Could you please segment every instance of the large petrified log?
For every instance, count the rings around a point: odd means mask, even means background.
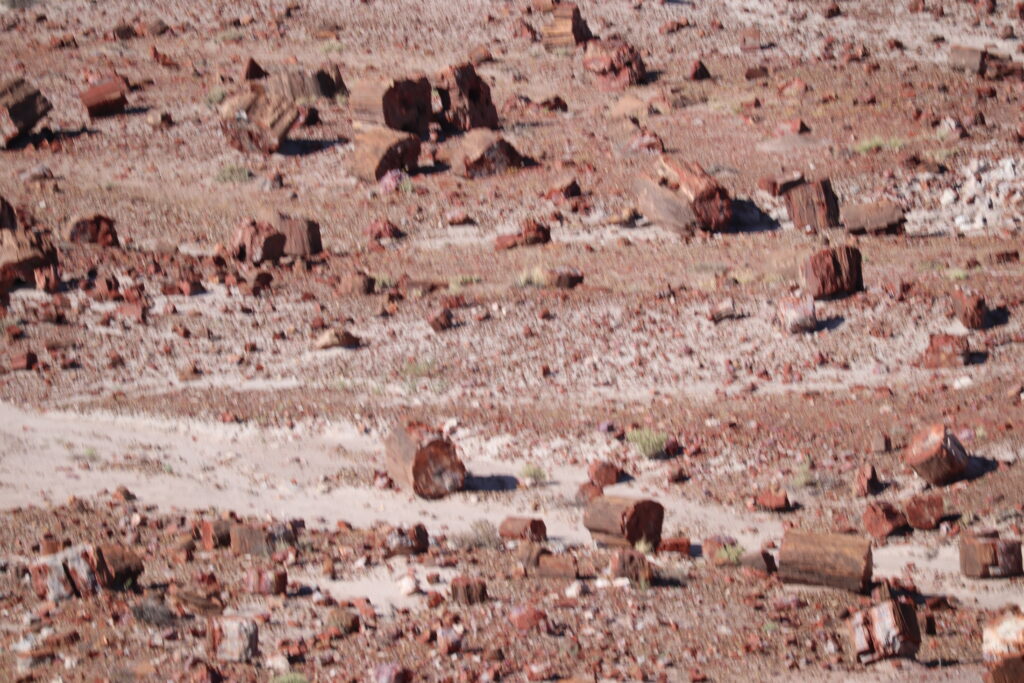
[[[293,100],[287,97],[271,94],[258,85],[253,85],[251,90],[228,98],[221,106],[221,128],[230,145],[243,152],[259,152],[267,154],[276,152],[284,142],[289,131],[299,116],[299,111]]]
[[[380,125],[426,137],[429,132],[429,125],[432,118],[432,90],[426,77],[418,77],[399,79],[365,79],[353,83],[350,90],[349,101],[352,116],[354,120]]]
[[[600,496],[590,501],[584,512],[584,525],[598,545],[634,547],[640,540],[646,540],[653,548],[657,548],[660,542],[664,512],[663,506],[655,501],[606,496]]]
[[[902,458],[922,479],[935,486],[945,485],[962,477],[966,471],[969,461],[966,451],[954,434],[939,422],[917,433],[906,447]]]
[[[785,582],[802,583],[827,586],[863,593],[870,586],[872,574],[872,560],[871,541],[866,538],[837,534],[819,534],[788,530],[783,539],[779,556],[779,576]]]
[[[395,426],[385,441],[385,451],[388,473],[395,482],[411,490],[418,496],[429,499],[437,499],[463,489],[467,470],[457,454],[455,445],[448,438],[425,424],[413,422],[404,422]]]
[[[732,219],[732,201],[727,191],[696,162],[681,162],[663,153],[659,158],[659,171],[668,180],[670,187],[677,188],[679,193],[688,201],[703,230],[714,232],[728,229]]]
[[[921,642],[921,637],[914,605],[890,599],[854,614],[849,621],[854,654],[860,663],[868,664],[884,658],[897,657],[913,657],[919,649]]]
[[[59,281],[57,251],[48,237],[38,232],[18,226],[16,214],[10,204],[0,197],[0,305],[2,305],[8,289],[19,283],[33,284],[39,289],[47,291],[55,291]]]
[[[0,83],[0,149],[5,148],[18,137],[29,132],[52,108],[50,102],[30,83],[20,78],[17,78]]]
[[[678,193],[646,176],[638,176],[634,181],[633,185],[639,211],[649,220],[666,229],[674,231],[682,235],[692,235],[701,226],[689,203],[684,200]]]
[[[382,126],[371,125],[362,127],[355,135],[355,150],[353,162],[353,171],[357,177],[375,183],[391,170],[400,170],[411,172],[417,167],[420,150],[420,139],[413,134],[395,130]]]
[[[902,232],[905,219],[905,213],[901,206],[894,202],[886,200],[848,205],[842,208],[842,222],[848,232],[852,234],[858,234],[865,233],[875,235],[886,233],[897,233]]]
[[[442,123],[452,129],[466,131],[476,128],[489,128],[494,129],[498,127],[498,114],[492,99],[489,85],[478,75],[473,65],[468,63],[450,66],[439,73],[436,78],[436,85],[441,105],[441,110],[438,115]]]
[[[787,207],[787,211],[796,228],[801,229],[808,226],[817,231],[838,226],[839,222],[839,214],[838,201],[827,178],[816,181],[799,184],[786,191],[783,196]]]
[[[265,85],[267,93],[273,95],[292,100],[299,103],[308,103],[321,98],[332,98],[339,94],[344,94],[348,92],[339,68],[336,64],[326,64],[316,71],[292,71],[284,73],[275,74],[266,78]]]
[[[859,249],[849,246],[843,246],[838,248],[824,249],[814,253],[802,264],[801,274],[805,290],[815,299],[824,299],[851,294],[863,290],[863,282],[861,266],[862,258]]]

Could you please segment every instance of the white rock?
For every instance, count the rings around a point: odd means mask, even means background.
[[[572,583],[566,588],[564,593],[567,598],[576,598],[587,594],[589,591],[586,585],[580,581],[577,580]]]
[[[401,595],[408,596],[416,594],[419,589],[416,579],[412,576],[407,575],[398,582],[398,588]]]

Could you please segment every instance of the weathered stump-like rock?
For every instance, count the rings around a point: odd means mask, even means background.
[[[377,182],[390,171],[399,170],[411,173],[416,169],[420,152],[420,139],[413,134],[394,130],[381,126],[367,126],[357,132],[355,138],[355,153],[353,163],[353,171],[356,176],[370,182]]]
[[[860,593],[866,591],[871,584],[872,568],[871,541],[866,538],[837,534],[818,534],[789,530],[784,536],[779,555],[779,576],[784,582],[801,583],[834,587]]]
[[[468,178],[476,178],[490,176],[525,167],[529,164],[529,159],[521,154],[499,134],[489,129],[474,129],[465,135],[461,146],[451,164],[453,173]]]
[[[813,254],[802,266],[801,273],[805,290],[816,300],[849,295],[863,289],[861,266],[862,258],[858,248],[847,246],[824,249]]]
[[[475,128],[487,128],[494,129],[498,127],[498,112],[492,100],[490,86],[478,75],[471,62],[448,67],[437,75],[436,84],[441,103],[441,110],[438,116],[442,123],[451,129],[465,131]]]
[[[593,538],[599,545],[632,547],[642,540],[646,540],[653,548],[657,548],[660,542],[664,512],[663,506],[655,501],[606,496],[599,496],[589,502],[585,509],[583,522]]]
[[[0,83],[0,149],[4,149],[18,137],[31,131],[39,121],[49,113],[52,108],[51,104],[37,89],[24,79],[17,78]]]
[[[965,473],[969,462],[968,455],[956,436],[941,423],[936,423],[916,434],[907,446],[903,454],[903,460],[923,479],[934,486],[946,485],[961,478]]]
[[[457,454],[455,445],[449,439],[423,423],[409,422],[396,425],[385,441],[385,453],[389,474],[395,482],[422,498],[435,499],[444,497],[463,488],[467,470]]]
[[[354,82],[350,89],[349,102],[351,113],[354,120],[383,126],[415,134],[422,138],[428,135],[430,122],[432,118],[432,92],[429,82],[424,76],[403,79],[366,79]]]

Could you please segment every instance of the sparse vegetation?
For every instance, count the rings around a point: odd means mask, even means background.
[[[539,266],[524,271],[519,275],[517,283],[521,287],[545,287],[547,284],[547,275],[545,270]]]
[[[547,481],[547,473],[538,465],[533,463],[525,464],[520,471],[520,477],[531,482],[534,485],[538,485]]]
[[[219,42],[240,42],[246,35],[240,30],[236,29],[232,29],[222,32],[218,37]]]
[[[723,562],[734,565],[739,565],[745,550],[742,545],[735,544],[733,545],[726,545],[719,549],[715,559],[720,562]]]
[[[338,53],[344,51],[344,45],[341,41],[335,40],[330,40],[325,42],[322,46],[322,51],[326,54]]]
[[[271,679],[271,683],[309,683],[307,678],[304,675],[296,673],[287,673],[275,677]]]
[[[348,93],[339,93],[334,97],[336,104],[340,107],[344,107],[348,106]]]
[[[480,277],[473,275],[466,275],[456,275],[449,280],[449,291],[458,292],[463,288],[470,285],[478,283],[482,280]]]
[[[377,292],[381,292],[393,288],[397,282],[392,277],[384,275],[373,275],[374,285],[374,290]]]
[[[206,102],[211,106],[218,106],[227,98],[227,91],[223,88],[215,88],[207,94]]]
[[[0,0],[0,4],[9,9],[27,9],[35,6],[38,2],[38,0]]]
[[[654,549],[653,544],[645,537],[637,541],[634,547],[636,551],[646,555],[651,553]]]
[[[478,520],[473,523],[468,531],[453,535],[450,540],[457,549],[463,550],[486,549],[500,549],[503,544],[496,527],[491,522],[484,520]]]
[[[805,459],[800,465],[791,482],[792,487],[801,489],[814,486],[817,482],[811,463],[809,459]]]
[[[668,438],[667,434],[646,428],[639,428],[631,431],[626,434],[626,440],[635,446],[640,455],[647,459],[653,459],[664,457],[665,453],[665,448]]]
[[[859,142],[853,146],[853,150],[861,154],[884,150],[888,150],[899,151],[905,144],[904,140],[897,138],[891,138],[887,139],[879,137],[874,137]]]
[[[255,175],[246,167],[230,164],[221,167],[215,178],[218,183],[242,183],[249,182]]]

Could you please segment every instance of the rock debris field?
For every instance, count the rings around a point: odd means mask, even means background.
[[[0,0],[0,681],[112,682],[559,681],[1024,681],[1024,436],[1024,3],[1007,0],[491,0],[242,0],[238,2]]]

